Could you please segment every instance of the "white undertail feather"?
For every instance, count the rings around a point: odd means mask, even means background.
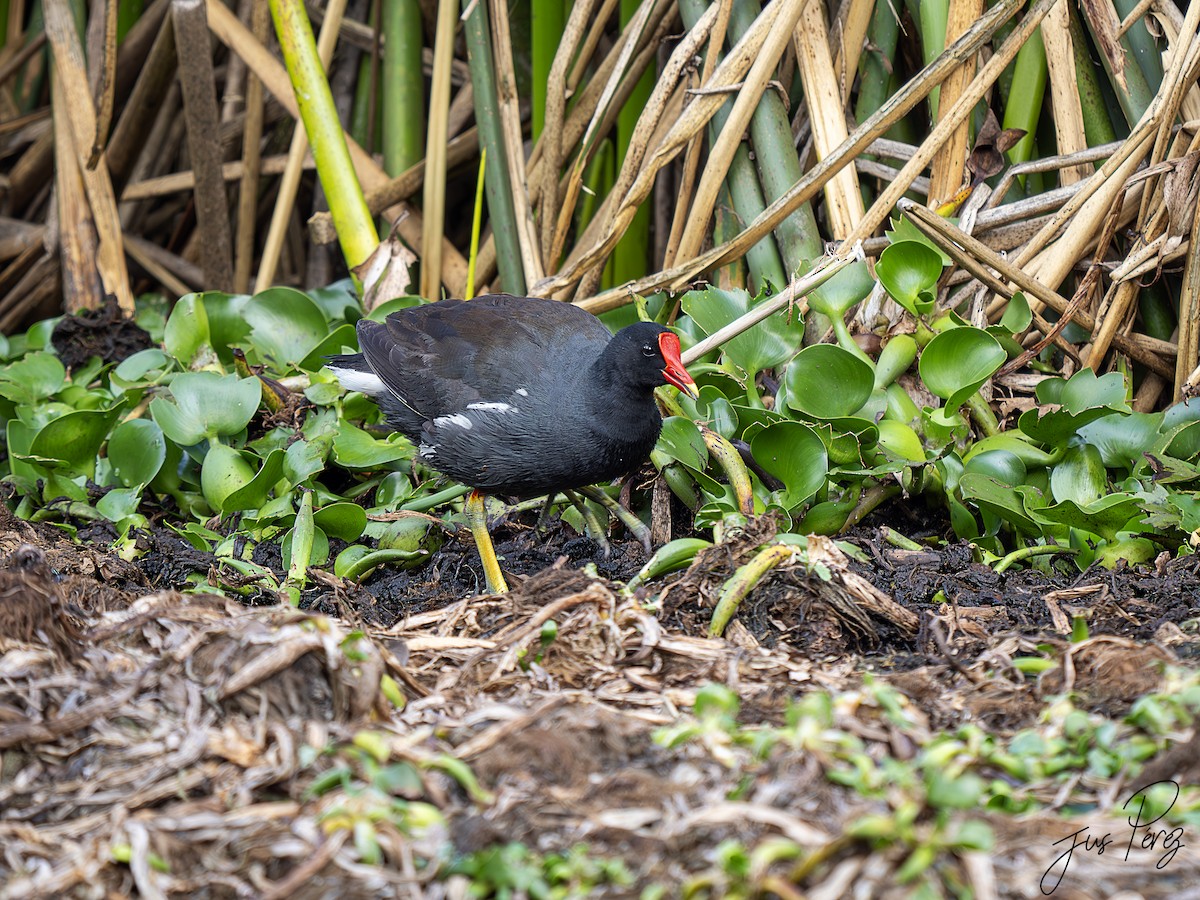
[[[350,391],[357,391],[372,397],[384,393],[386,388],[382,380],[372,372],[365,372],[357,370],[329,366],[330,370],[334,373],[345,390]]]

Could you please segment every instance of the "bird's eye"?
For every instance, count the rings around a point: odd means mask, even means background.
[[[656,355],[656,349],[648,345],[644,345],[642,349],[643,355],[648,358],[650,358]]]

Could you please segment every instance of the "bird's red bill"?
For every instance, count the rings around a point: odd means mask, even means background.
[[[674,385],[686,394],[694,399],[698,399],[698,389],[694,381],[684,366],[681,359],[681,348],[678,336],[670,332],[664,332],[659,335],[659,347],[666,364],[662,374],[667,383]]]

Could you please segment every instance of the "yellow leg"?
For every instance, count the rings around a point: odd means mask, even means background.
[[[473,489],[464,505],[464,511],[483,565],[488,591],[493,594],[507,592],[508,588],[502,573],[487,526],[486,513],[483,493]]]

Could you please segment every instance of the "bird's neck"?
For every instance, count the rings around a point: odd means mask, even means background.
[[[583,380],[585,409],[595,422],[602,422],[614,435],[659,428],[661,419],[654,401],[652,390],[644,385],[635,385],[621,377],[621,371],[611,365],[605,365],[605,359],[601,355]]]

